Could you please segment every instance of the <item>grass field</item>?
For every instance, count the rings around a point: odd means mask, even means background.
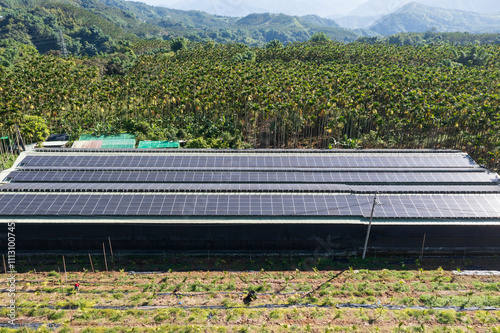
[[[20,331],[97,332],[356,332],[500,332],[500,275],[468,276],[456,274],[469,267],[498,268],[498,258],[427,258],[422,262],[410,259],[388,258],[362,260],[302,257],[198,257],[136,256],[107,258],[108,273],[102,256],[93,256],[94,273],[86,256],[65,257],[64,264],[61,257],[18,257],[17,290],[17,323],[43,324],[38,328],[0,328],[0,332]],[[243,300],[250,290],[254,290],[258,297],[251,301]],[[3,307],[2,323],[7,323],[8,308]],[[1,303],[8,304],[8,293],[2,292]],[[78,280],[81,291],[75,292],[73,286]]]

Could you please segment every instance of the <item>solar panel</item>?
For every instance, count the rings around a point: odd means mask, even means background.
[[[0,215],[45,216],[287,216],[339,216],[365,218],[370,217],[374,193],[378,191],[380,204],[375,205],[374,218],[395,219],[498,219],[500,214],[500,188],[497,175],[479,167],[467,155],[460,152],[398,151],[367,152],[347,151],[326,152],[322,151],[206,151],[198,150],[193,153],[149,150],[148,154],[125,150],[120,154],[105,150],[83,153],[71,150],[58,152],[51,150],[52,154],[28,153],[13,172],[8,175],[10,183],[0,185]]]
[[[254,195],[250,194],[242,195],[199,194],[195,195],[182,194],[174,195],[149,195],[139,194],[135,195],[85,194],[26,194],[0,194],[0,214],[9,216],[18,215],[63,216],[122,216],[133,215],[148,216],[152,215],[165,216],[327,216],[360,216],[369,217],[371,210],[372,196],[339,195]],[[444,196],[433,195],[431,196],[379,196],[380,205],[375,205],[374,218],[500,218],[500,195],[464,195]]]
[[[500,185],[491,185],[416,185],[407,185],[403,186],[391,185],[378,185],[374,186],[368,185],[349,185],[349,191],[359,194],[376,193],[376,192],[383,193],[461,193],[465,194],[480,193],[500,193]]]
[[[500,195],[438,195],[416,196],[402,196],[379,196],[380,205],[375,205],[374,217],[379,218],[496,218],[500,217]],[[366,217],[370,217],[370,212],[362,214]]]
[[[379,184],[390,183],[420,184],[424,183],[445,184],[459,183],[468,184],[478,184],[491,183],[497,180],[496,174],[480,173],[437,173],[415,172],[411,173],[389,172],[344,172],[340,173],[330,172],[316,172],[312,173],[302,172],[156,172],[140,172],[74,171],[42,171],[38,172],[32,171],[15,171],[8,174],[12,182],[144,182],[173,183],[177,182],[186,183],[346,183],[358,184],[375,183]]]
[[[209,167],[244,167],[319,168],[331,168],[335,167],[356,168],[415,168],[419,167],[426,168],[432,167],[437,168],[462,167],[470,168],[478,166],[467,156],[460,154],[449,154],[411,155],[407,154],[393,155],[337,155],[321,154],[309,156],[299,155],[292,156],[284,155],[273,156],[261,155],[249,156],[218,154],[207,154],[206,156],[192,155],[165,154],[156,156],[142,155],[114,155],[78,156],[61,154],[56,156],[44,155],[27,157],[23,161],[24,166],[57,166],[80,167],[88,166],[99,167],[194,167],[198,168]]]
[[[85,192],[189,192],[350,192],[348,186],[340,184],[312,184],[302,183],[292,184],[270,183],[265,184],[255,183],[229,183],[225,184],[209,183],[28,183],[20,182],[18,183],[11,183],[0,186],[0,192]]]
[[[41,167],[39,166],[20,166],[16,170],[25,171],[111,171],[118,171],[122,172],[131,171],[142,171],[146,172],[159,171],[190,171],[194,172],[207,171],[236,171],[261,172],[263,168],[247,167],[201,167],[199,168],[175,167],[102,167],[82,166],[78,167],[56,166]],[[434,173],[432,172],[443,173],[454,173],[458,172],[477,173],[484,173],[485,169],[477,168],[406,168],[402,169],[394,168],[383,168],[382,170],[378,168],[266,168],[265,172],[324,172],[328,171],[333,172],[397,172],[405,173],[418,172]]]

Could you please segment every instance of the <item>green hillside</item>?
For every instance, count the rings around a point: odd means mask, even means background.
[[[168,40],[178,37],[184,37],[195,42],[207,41],[211,40],[220,43],[238,42],[254,46],[262,46],[271,40],[279,39],[283,44],[307,40],[315,33],[324,31],[331,39],[342,41],[354,41],[361,34],[338,27],[334,21],[311,15],[302,18],[279,14],[253,14],[243,18],[237,18],[212,15],[198,11],[184,11],[146,5],[142,3],[119,0],[0,0],[0,15],[5,17],[0,20],[0,40],[9,40],[36,47],[41,54],[51,51],[64,52],[63,43],[69,54],[94,56],[100,54],[116,53],[117,44],[126,41],[133,42],[142,39],[151,39]]]
[[[369,28],[382,35],[391,35],[402,32],[424,32],[433,29],[442,32],[458,32],[481,33],[496,33],[500,32],[500,15],[486,15],[463,11],[453,10],[449,10],[427,6],[415,3],[411,3],[391,14],[384,17]]]

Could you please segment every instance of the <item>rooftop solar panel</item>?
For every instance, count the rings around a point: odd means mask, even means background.
[[[261,172],[263,168],[249,167],[136,167],[132,166],[122,167],[105,167],[83,166],[76,167],[64,166],[19,166],[16,170],[27,171],[113,171],[121,172],[132,171],[141,171],[145,172],[158,171],[191,171],[195,172],[204,171],[236,171]],[[433,172],[445,173],[464,172],[471,172],[484,173],[486,169],[478,168],[382,168],[337,168],[301,168],[295,167],[289,168],[266,168],[265,172],[282,172],[286,171],[291,172],[295,171],[300,172],[324,172],[328,171],[335,172],[382,172],[399,172],[403,173],[420,172],[432,173]]]
[[[500,217],[500,195],[450,195],[446,196],[440,195],[416,196],[402,196],[379,196],[378,199],[381,205],[376,205],[374,212],[374,217],[379,218],[399,218],[403,217],[412,218],[496,218]],[[369,217],[371,213],[365,211],[364,216]]]
[[[23,166],[57,166],[80,167],[90,166],[97,167],[191,167],[240,167],[291,168],[295,167],[314,168],[330,168],[334,167],[355,168],[414,168],[418,167],[425,168],[432,167],[436,168],[465,167],[478,167],[467,155],[456,154],[442,155],[438,154],[430,155],[363,155],[333,155],[321,154],[313,156],[295,155],[269,156],[263,155],[249,156],[216,154],[204,156],[192,155],[160,155],[156,156],[140,155],[125,156],[121,155],[85,156],[66,155],[62,154],[57,156],[42,155],[38,156],[29,156],[22,161]]]
[[[494,185],[486,185],[482,186],[478,185],[410,185],[400,186],[394,185],[390,186],[384,185],[378,185],[374,186],[366,185],[352,185],[348,186],[350,191],[353,193],[363,194],[380,192],[378,193],[461,193],[465,194],[476,193],[500,193],[500,185]]]
[[[476,184],[492,183],[497,180],[496,174],[480,173],[434,173],[416,172],[410,173],[388,172],[344,172],[340,173],[330,172],[316,172],[312,173],[302,172],[155,172],[142,172],[72,171],[39,171],[13,171],[9,174],[10,182],[111,182],[124,183],[128,182],[187,183],[347,183],[358,184],[375,183],[379,184],[386,183],[401,183],[412,184],[430,183],[451,184],[455,183]]]
[[[359,194],[388,193],[413,193],[417,194],[440,193],[468,194],[479,193],[500,193],[500,185],[406,185],[402,186],[394,185],[378,185],[374,186],[364,185],[353,185],[321,183],[317,184],[299,183],[290,183],[286,184],[280,183],[169,183],[66,183],[42,183],[17,182],[0,185],[0,192],[341,192]]]
[[[341,184],[307,184],[303,183],[291,184],[270,183],[266,184],[252,183],[231,183],[225,184],[203,183],[25,183],[21,182],[19,183],[10,183],[0,186],[0,192],[350,192],[349,187]]]
[[[500,186],[498,175],[479,167],[466,154],[455,151],[314,151],[292,150],[216,151],[150,150],[146,153],[124,149],[120,152],[102,149],[86,153],[76,150],[46,150],[28,153],[7,176],[8,184],[0,184],[0,215],[45,216],[268,216],[340,216],[366,218],[370,215],[374,193],[379,192],[379,202],[375,207],[374,218],[396,219],[498,219],[500,212]]]
[[[364,155],[369,154],[417,154],[421,155],[428,154],[448,154],[467,155],[460,150],[448,149],[181,149],[183,150],[171,149],[169,153],[193,154],[197,153],[206,154],[289,154],[352,154]],[[98,153],[112,153],[121,152],[129,154],[140,154],[144,152],[133,149],[109,150],[107,149],[93,149],[85,152]],[[47,148],[38,148],[35,153],[79,153],[83,151],[69,148],[64,150]],[[164,149],[160,150],[153,150],[149,152],[165,153]],[[101,135],[99,138],[95,137],[91,139],[104,139]],[[122,137],[128,139],[135,137]]]
[[[50,216],[303,216],[360,216],[369,217],[371,210],[372,196],[340,195],[255,195],[249,194],[241,195],[233,194],[225,195],[217,194],[209,195],[205,194],[149,195],[139,194],[135,195],[87,194],[0,194],[0,215],[8,216],[27,215]],[[375,205],[374,218],[431,218],[442,219],[479,218],[483,219],[500,218],[500,195],[432,195],[428,196],[379,196],[380,205]]]

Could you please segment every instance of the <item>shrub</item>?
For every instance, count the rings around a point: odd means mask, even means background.
[[[210,146],[203,137],[200,137],[196,138],[187,142],[186,147],[187,148],[210,148]]]
[[[177,37],[171,41],[170,46],[172,51],[176,52],[180,50],[186,49],[188,44],[188,42],[190,41],[183,37]]]
[[[64,317],[65,313],[64,311],[56,311],[58,312],[53,312],[48,315],[48,319],[51,320],[56,320],[60,319]]]
[[[45,120],[39,116],[32,116],[26,115],[23,117],[23,121],[21,125],[21,131],[24,138],[29,142],[37,142],[39,143],[44,141],[49,136],[50,132],[47,125]]]
[[[436,317],[437,321],[442,324],[452,324],[455,322],[456,318],[456,316],[455,311],[451,310],[443,310],[445,311],[441,311],[437,312]]]

